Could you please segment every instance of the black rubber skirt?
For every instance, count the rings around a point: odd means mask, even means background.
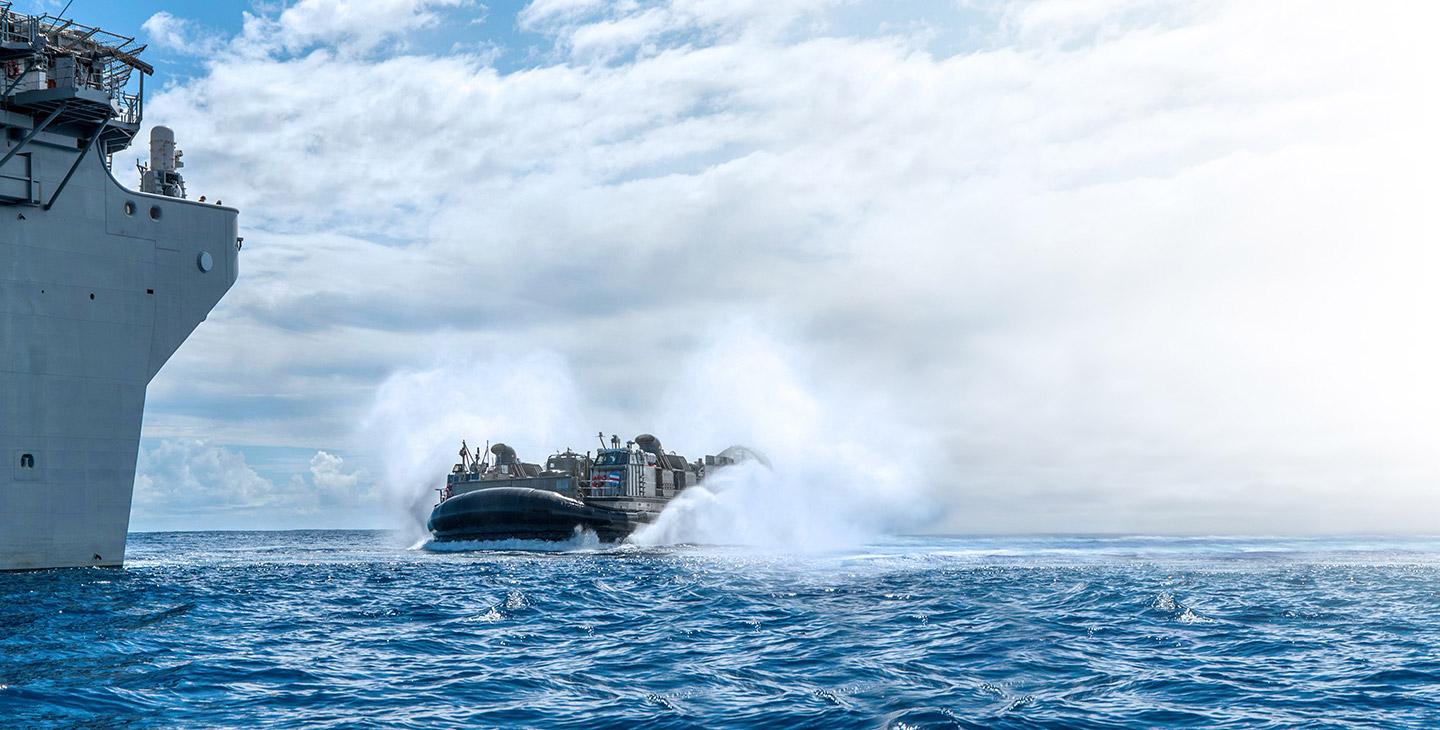
[[[577,528],[592,531],[603,541],[617,541],[627,536],[643,523],[639,514],[589,505],[553,491],[522,487],[494,487],[466,493],[448,499],[436,506],[431,515],[427,526],[436,541],[464,541],[529,540],[562,541],[575,537]]]

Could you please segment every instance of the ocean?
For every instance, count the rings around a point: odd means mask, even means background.
[[[562,551],[506,550],[442,552],[414,548],[387,532],[305,531],[132,534],[127,568],[0,574],[0,720],[4,727],[248,728],[477,727],[574,728],[863,728],[1440,727],[1440,538],[1269,539],[1128,537],[893,538],[855,549],[794,556],[730,547],[607,547],[581,544]]]

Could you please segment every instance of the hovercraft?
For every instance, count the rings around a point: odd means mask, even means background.
[[[581,454],[569,449],[550,456],[544,465],[523,462],[512,447],[499,442],[476,454],[462,441],[460,462],[454,465],[426,526],[436,542],[521,540],[564,541],[588,530],[605,542],[619,541],[656,518],[670,500],[691,486],[702,483],[709,472],[756,455],[748,449],[736,446],[691,462],[681,455],[665,452],[656,436],[644,433],[621,445],[619,437],[612,435],[607,446],[602,432],[600,450]]]

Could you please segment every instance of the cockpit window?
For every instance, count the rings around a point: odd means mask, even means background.
[[[603,452],[598,455],[595,463],[599,466],[606,466],[623,465],[628,462],[628,453],[624,452]]]

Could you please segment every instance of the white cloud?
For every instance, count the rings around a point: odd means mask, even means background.
[[[287,6],[275,16],[246,14],[243,33],[234,43],[236,52],[259,57],[276,53],[297,54],[318,48],[326,48],[345,56],[371,53],[418,30],[434,27],[443,21],[443,11],[474,6],[473,0],[368,0],[362,3],[351,0],[301,0]]]
[[[603,9],[610,4],[603,0],[533,0],[519,12],[518,21],[523,28],[538,28],[559,23],[569,24],[577,22]]]
[[[1223,8],[1225,4],[1198,0],[1185,0],[1163,4],[1150,3],[1143,0],[1066,0],[1062,2],[1053,1],[1013,3],[1006,5],[1002,21],[1015,40],[1025,45],[1056,48],[1075,47],[1111,41],[1142,29],[1171,31],[1195,26],[1195,21]]]
[[[197,424],[165,411],[165,404],[204,396],[236,405],[225,439],[331,448],[346,440],[391,369],[425,362],[446,341],[527,351],[548,347],[572,364],[580,391],[640,420],[661,418],[645,395],[674,376],[672,363],[705,347],[709,322],[739,312],[779,323],[824,365],[814,377],[884,396],[940,441],[932,476],[950,493],[956,529],[1139,530],[1419,529],[1438,504],[1431,488],[1440,472],[1429,437],[1440,409],[1440,351],[1427,336],[1440,302],[1427,274],[1437,264],[1427,215],[1436,97],[1425,71],[1438,60],[1412,10],[1331,3],[1251,4],[1024,3],[1005,13],[982,50],[937,57],[910,37],[827,37],[827,3],[535,3],[519,22],[554,39],[556,61],[503,74],[474,54],[363,56],[387,45],[352,24],[267,20],[288,42],[255,50],[253,28],[203,76],[153,97],[146,111],[180,135],[192,189],[240,206],[247,239],[239,285],[153,387],[149,428],[180,436]],[[420,28],[439,6],[409,3],[382,28]]]
[[[177,440],[163,441],[140,450],[134,499],[137,507],[145,510],[181,512],[233,507],[260,508],[277,506],[275,485],[252,469],[242,454],[235,450],[197,440]]]
[[[224,46],[226,39],[222,36],[206,30],[193,21],[177,17],[166,11],[161,11],[148,18],[142,26],[148,38],[149,43],[157,47],[195,56],[206,56],[219,52]]]
[[[543,0],[529,4],[519,15],[517,21],[522,28],[547,34],[576,61],[607,62],[629,53],[652,55],[677,46],[743,36],[751,39],[774,38],[806,25],[823,26],[824,11],[848,3],[844,0],[672,0],[653,2],[595,3],[586,0]]]
[[[353,489],[358,483],[358,474],[344,472],[344,458],[322,451],[316,452],[310,463],[310,470],[313,482],[316,486],[326,490],[342,490]]]
[[[328,504],[354,502],[363,496],[361,489],[361,474],[356,471],[346,472],[343,457],[320,450],[311,458],[309,468],[310,484],[321,503]],[[304,486],[303,479],[296,475],[300,485]]]
[[[279,528],[326,525],[341,526],[375,510],[373,487],[363,472],[347,468],[342,457],[322,450],[313,454],[304,473],[292,473],[288,482],[267,476],[253,466],[240,449],[194,439],[146,439],[139,453],[134,499],[135,525],[136,529]],[[375,524],[381,520],[371,519],[360,524]]]

